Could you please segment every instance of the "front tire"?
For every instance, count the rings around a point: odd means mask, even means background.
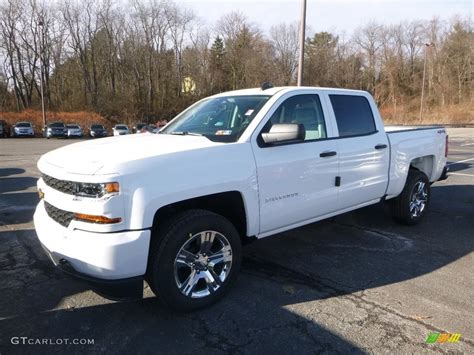
[[[177,215],[165,225],[159,227],[154,233],[150,248],[150,252],[147,276],[147,280],[152,290],[164,304],[179,311],[190,311],[211,305],[221,299],[228,291],[236,279],[241,263],[241,244],[239,235],[232,223],[222,216],[212,212],[203,210],[188,210]]]
[[[397,222],[407,225],[414,225],[419,223],[423,219],[429,204],[431,194],[429,178],[422,172],[411,168],[408,174],[406,183],[402,192],[397,198],[389,201],[391,209],[392,215]]]

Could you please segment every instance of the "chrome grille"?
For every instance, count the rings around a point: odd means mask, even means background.
[[[43,174],[43,180],[47,186],[48,186],[54,189],[67,194],[74,194],[74,183],[70,181],[64,180],[59,180],[50,176]]]
[[[74,213],[62,210],[52,205],[45,201],[44,202],[45,209],[48,215],[48,216],[61,225],[67,228],[74,217]]]

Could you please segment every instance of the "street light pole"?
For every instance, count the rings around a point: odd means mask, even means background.
[[[426,72],[427,54],[428,48],[434,45],[433,43],[425,43],[424,59],[423,72],[422,84],[421,99],[420,104],[419,121],[421,124],[422,120],[423,105],[424,99],[424,92],[425,82]]]
[[[306,16],[306,0],[302,0],[302,9],[300,25],[299,38],[299,58],[298,65],[297,82],[297,86],[302,86],[303,71],[304,61],[304,52],[305,38]]]
[[[44,82],[43,71],[44,67],[43,58],[43,47],[44,35],[43,28],[44,24],[42,19],[38,24],[40,27],[40,45],[39,43],[40,49],[40,86],[41,102],[42,110],[43,128],[47,127],[46,126],[46,117],[44,99]]]

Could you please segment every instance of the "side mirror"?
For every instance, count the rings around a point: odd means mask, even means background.
[[[276,145],[285,143],[296,142],[304,141],[305,137],[305,129],[303,124],[273,124],[270,129],[269,133],[262,133],[261,136],[265,144],[272,145]]]

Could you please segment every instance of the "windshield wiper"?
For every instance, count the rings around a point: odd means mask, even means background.
[[[181,135],[185,136],[183,135],[198,136],[203,136],[202,134],[186,131],[173,131],[175,132],[171,132],[167,134],[177,135]]]

